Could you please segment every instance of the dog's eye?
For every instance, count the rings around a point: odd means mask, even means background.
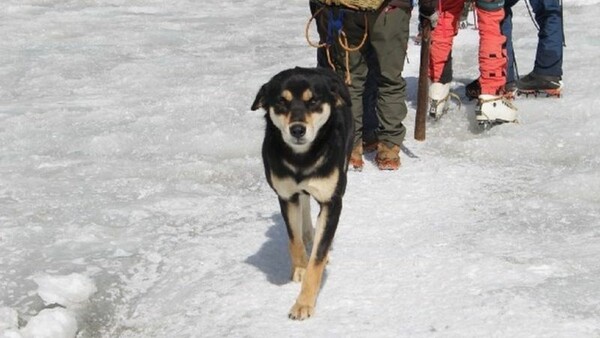
[[[311,98],[307,103],[309,104],[307,105],[313,106],[318,104],[319,102],[319,100],[315,98]]]
[[[286,104],[287,106],[288,101],[283,97],[280,97],[278,103],[285,106]]]

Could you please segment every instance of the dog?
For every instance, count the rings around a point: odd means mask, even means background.
[[[346,190],[348,165],[353,139],[353,124],[350,95],[345,84],[334,71],[324,68],[302,68],[296,67],[279,73],[261,87],[251,107],[252,111],[261,108],[265,110],[266,127],[262,150],[263,163],[267,182],[277,195],[289,238],[289,250],[292,270],[291,279],[296,282],[301,282],[301,291],[289,313],[289,318],[296,320],[305,320],[313,315],[323,273],[342,209],[342,198]],[[310,195],[321,206],[314,230],[312,225],[310,207]],[[310,258],[306,254],[310,248]]]

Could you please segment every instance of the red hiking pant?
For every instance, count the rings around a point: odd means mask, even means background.
[[[501,22],[504,17],[504,9],[489,11],[476,8],[480,41],[479,46],[479,62],[481,93],[497,95],[502,93],[506,79],[505,71],[506,67],[506,56],[505,43],[506,39],[501,32]],[[439,82],[446,63],[448,62],[453,43],[453,39],[458,33],[458,27],[460,16],[465,0],[441,0],[439,7],[439,21],[431,35],[431,46],[430,55],[429,74],[431,82]]]

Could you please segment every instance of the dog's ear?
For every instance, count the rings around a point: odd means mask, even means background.
[[[264,107],[264,98],[266,94],[267,90],[267,85],[266,83],[261,86],[261,87],[258,93],[257,94],[255,99],[251,107],[251,110],[254,111],[262,107]]]

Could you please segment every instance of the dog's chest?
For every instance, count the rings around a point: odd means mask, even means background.
[[[271,172],[271,182],[273,188],[282,199],[289,199],[294,195],[301,192],[305,192],[311,195],[319,202],[325,202],[330,200],[335,193],[339,179],[339,172],[336,167],[328,176],[320,177],[311,176],[299,181],[292,177],[287,176],[283,177],[279,177],[275,173]]]

